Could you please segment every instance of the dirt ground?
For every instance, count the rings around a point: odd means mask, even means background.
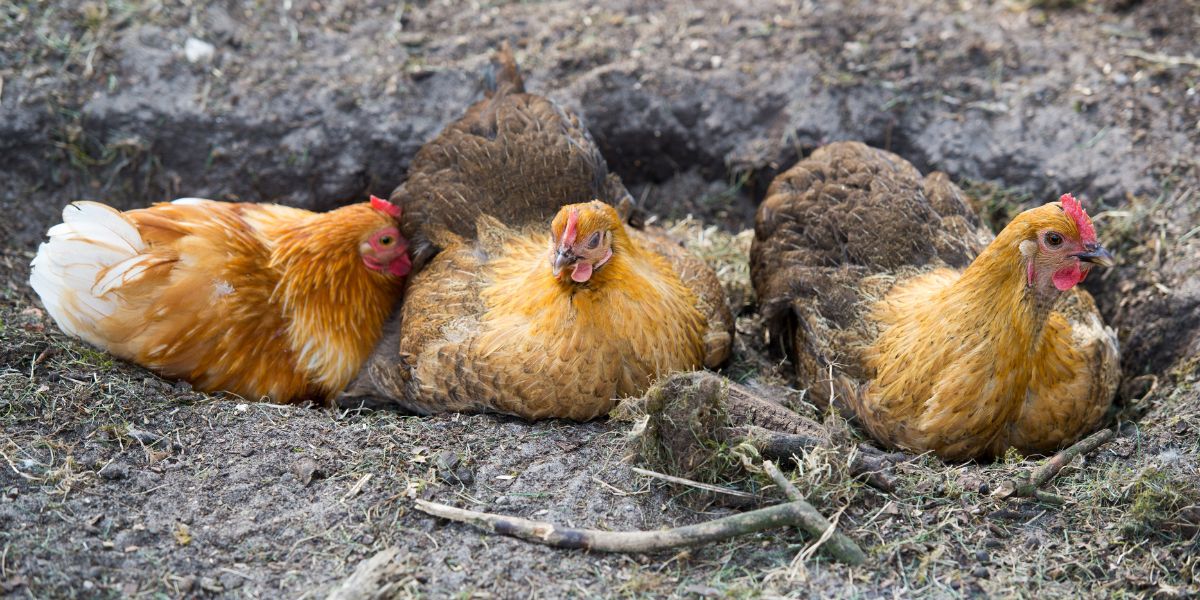
[[[1071,0],[819,2],[704,1],[666,6],[636,2],[408,3],[342,0],[249,1],[18,0],[0,5],[0,242],[0,597],[322,597],[363,559],[390,545],[401,549],[400,596],[459,597],[677,596],[681,597],[1086,596],[1186,597],[1200,595],[1200,51],[1200,3],[1193,0]],[[1067,470],[1049,486],[1066,505],[998,500],[987,491],[1038,464],[1015,455],[994,464],[949,464],[925,457],[898,467],[896,492],[887,495],[848,477],[842,454],[801,456],[794,476],[811,501],[871,554],[862,568],[794,558],[814,541],[795,531],[777,531],[675,554],[618,556],[546,549],[426,517],[412,508],[412,497],[598,529],[650,529],[701,521],[732,511],[631,472],[627,422],[527,422],[487,416],[415,417],[264,405],[197,393],[67,339],[40,310],[26,282],[35,246],[69,200],[96,199],[125,209],[182,195],[329,207],[392,191],[418,147],[476,98],[489,49],[512,39],[531,87],[584,114],[606,158],[652,215],[680,223],[677,230],[718,266],[740,320],[736,357],[725,374],[753,385],[779,385],[786,370],[765,353],[746,272],[747,227],[771,177],[825,142],[853,138],[897,152],[924,170],[942,169],[973,194],[995,227],[1022,207],[1071,191],[1084,197],[1119,266],[1086,282],[1121,341],[1125,374],[1117,440]]]

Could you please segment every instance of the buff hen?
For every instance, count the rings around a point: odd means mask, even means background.
[[[65,207],[62,223],[50,229],[34,260],[30,283],[62,331],[168,377],[185,379],[204,391],[229,391],[247,398],[285,403],[307,399],[328,400],[351,380],[373,348],[411,264],[398,229],[399,208],[379,198],[322,214],[271,204],[228,203],[188,198],[123,213],[97,202],[76,202]]]
[[[1076,286],[1094,264],[1110,265],[1113,259],[1097,242],[1091,220],[1072,196],[1019,214],[994,240],[963,200],[962,192],[940,172],[923,177],[899,156],[850,141],[825,146],[775,180],[758,212],[751,256],[752,277],[771,336],[787,350],[799,380],[816,400],[845,402],[872,436],[888,446],[958,459],[995,456],[1011,446],[1025,453],[1049,453],[1097,427],[1112,403],[1119,377],[1118,345],[1113,331],[1105,326],[1090,295]]]
[[[497,55],[488,95],[417,154],[409,178],[391,197],[407,211],[401,231],[412,241],[414,262],[426,266],[410,280],[403,308],[360,375],[339,401],[344,405],[392,406],[420,414],[451,411],[498,412],[534,419],[556,417],[585,420],[608,412],[620,396],[640,394],[658,374],[721,364],[732,350],[733,320],[714,272],[659,229],[638,230],[626,224],[631,199],[618,178],[608,172],[603,158],[578,116],[542,96],[526,93],[510,51],[505,47]]]

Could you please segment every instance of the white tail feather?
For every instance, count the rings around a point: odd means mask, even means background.
[[[101,322],[121,309],[121,298],[110,293],[143,275],[147,269],[160,261],[144,253],[146,246],[134,224],[113,208],[94,202],[75,202],[64,208],[62,223],[51,228],[48,233],[49,241],[41,244],[32,264],[30,283],[49,313],[63,331],[101,347],[106,345]]]

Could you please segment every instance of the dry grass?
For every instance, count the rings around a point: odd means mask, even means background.
[[[712,225],[707,225],[690,215],[686,218],[665,224],[668,232],[684,242],[687,249],[704,259],[714,270],[727,295],[731,309],[736,315],[755,303],[754,289],[750,278],[749,253],[754,231],[749,229],[733,234]]]

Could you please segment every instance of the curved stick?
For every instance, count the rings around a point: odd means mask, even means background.
[[[811,515],[812,507],[805,501],[787,503],[716,519],[704,523],[654,531],[637,531],[617,532],[568,528],[545,522],[468,510],[422,500],[415,500],[416,508],[425,513],[454,521],[468,523],[489,531],[559,548],[583,549],[601,552],[647,553],[726,540],[737,536],[780,527],[801,526]]]

